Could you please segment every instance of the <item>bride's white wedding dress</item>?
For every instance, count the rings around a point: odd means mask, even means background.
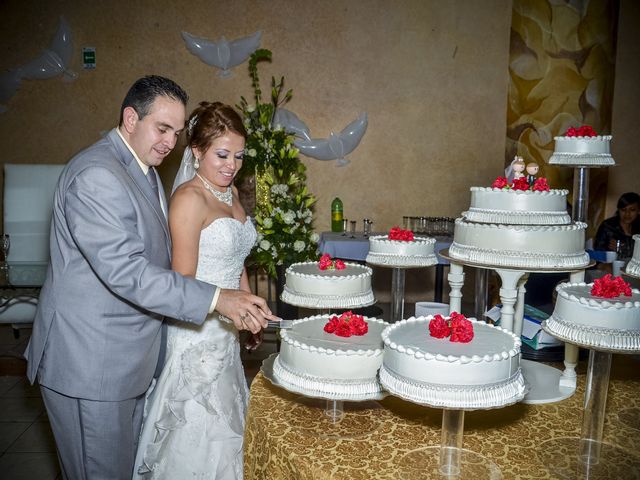
[[[170,323],[168,327],[166,364],[145,407],[146,415],[140,439],[134,471],[134,478],[151,479],[242,479],[243,436],[248,396],[248,390],[240,358],[238,332],[234,325],[218,319],[217,314],[212,314],[200,327],[180,322]],[[249,217],[244,223],[232,218],[219,218],[202,230],[199,246],[199,255],[196,277],[222,288],[238,289],[245,259],[256,241],[256,231]]]

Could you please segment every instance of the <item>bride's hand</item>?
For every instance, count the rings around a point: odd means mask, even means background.
[[[262,343],[264,339],[264,330],[260,330],[259,332],[248,337],[244,345],[245,349],[251,351],[255,351]]]

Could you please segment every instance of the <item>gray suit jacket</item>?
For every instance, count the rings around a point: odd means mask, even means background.
[[[161,340],[161,326],[164,316],[201,324],[207,315],[216,287],[170,271],[170,239],[167,224],[158,199],[135,159],[114,129],[105,137],[73,158],[62,172],[55,194],[50,242],[51,259],[39,303],[27,352],[29,379],[67,396],[97,400],[122,400],[143,394],[150,384],[158,358]]]

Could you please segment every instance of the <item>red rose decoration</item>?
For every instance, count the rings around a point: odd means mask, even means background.
[[[512,184],[512,189],[515,190],[525,191],[529,190],[530,186],[526,178],[527,177],[521,177],[519,178],[514,180]]]
[[[341,259],[332,260],[329,254],[323,254],[318,262],[318,266],[320,270],[324,271],[325,270],[334,270],[332,269],[342,270],[346,268],[345,264]]]
[[[339,316],[332,316],[324,327],[324,331],[328,333],[343,337],[350,337],[351,335],[362,336],[368,332],[368,325],[363,316],[354,314],[350,311],[347,311]]]
[[[585,125],[578,128],[571,127],[565,132],[565,136],[572,137],[592,137],[597,135],[593,128],[589,125]]]
[[[625,282],[621,277],[614,277],[610,274],[606,274],[604,277],[595,280],[590,293],[594,296],[605,298],[615,298],[623,295],[629,297],[633,294],[629,283]]]
[[[391,229],[388,235],[388,240],[409,241],[414,241],[414,235],[411,230],[403,230],[396,226]]]
[[[550,188],[547,182],[546,178],[542,177],[535,179],[532,189],[534,191],[550,191]]]
[[[468,343],[473,339],[474,335],[472,323],[462,315],[455,312],[451,314],[451,319],[450,323],[451,331],[450,342]]]
[[[429,331],[431,336],[437,338],[445,338],[449,336],[451,332],[450,328],[446,320],[439,314],[436,314],[433,318],[429,323]]]
[[[494,181],[491,186],[493,188],[503,189],[504,188],[508,188],[509,186],[508,182],[506,177],[498,176]]]
[[[431,336],[437,338],[444,338],[449,337],[450,342],[468,343],[474,338],[473,324],[463,315],[456,312],[452,312],[448,320],[439,315],[435,315],[429,323],[429,331]]]

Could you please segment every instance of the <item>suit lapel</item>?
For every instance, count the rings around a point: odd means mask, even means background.
[[[170,236],[168,228],[167,219],[161,207],[160,200],[153,190],[148,180],[132,154],[122,140],[114,128],[107,136],[113,145],[124,168],[134,184],[142,193],[158,220],[161,224],[165,233],[169,250],[170,250]],[[160,193],[164,198],[164,191],[158,175],[158,185]]]

